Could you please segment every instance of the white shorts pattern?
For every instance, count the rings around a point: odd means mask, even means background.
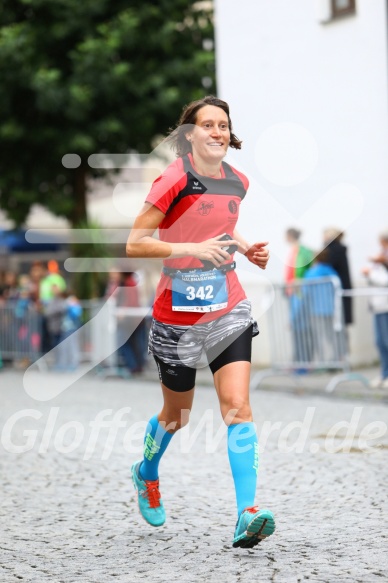
[[[173,366],[185,366],[196,368],[202,356],[203,350],[207,351],[219,344],[219,354],[228,346],[228,336],[231,342],[235,340],[235,335],[239,330],[243,331],[252,325],[252,336],[259,334],[257,323],[251,316],[251,302],[245,299],[237,304],[230,312],[218,318],[206,323],[189,326],[182,326],[162,323],[154,319],[152,320],[149,337],[148,352],[157,357],[162,361]]]

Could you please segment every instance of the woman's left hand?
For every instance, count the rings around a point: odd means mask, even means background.
[[[259,242],[253,244],[248,250],[245,254],[249,261],[255,265],[256,265],[262,269],[266,268],[269,258],[269,251],[266,247],[268,244],[268,242]]]

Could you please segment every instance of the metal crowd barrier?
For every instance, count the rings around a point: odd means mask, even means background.
[[[0,305],[0,354],[3,360],[25,360],[34,361],[41,355],[42,335],[42,315],[31,305],[21,300],[10,300]]]
[[[0,356],[2,360],[15,362],[22,361],[33,363],[43,355],[45,350],[45,334],[47,336],[42,311],[34,304],[17,300],[8,300],[0,305]],[[90,328],[83,326],[78,330],[79,340],[80,360],[84,362],[92,360],[95,341],[91,334]],[[94,318],[102,306],[102,300],[80,302],[83,309],[82,322],[84,323]]]
[[[359,325],[364,332],[365,321],[364,323],[359,322],[360,318],[367,316],[371,334],[370,335],[371,337],[375,336],[372,330],[373,326],[373,313],[368,303],[370,299],[379,296],[388,296],[388,288],[380,287],[366,287],[347,290],[340,289],[338,293],[339,293],[341,297],[352,297],[356,302],[353,306],[358,327]],[[367,387],[370,386],[367,378],[363,375],[356,372],[347,371],[342,374],[335,375],[329,382],[326,388],[326,392],[331,392],[342,382],[347,382],[351,380],[357,380]],[[376,356],[378,360],[377,349],[375,349]],[[362,302],[362,305],[356,305]],[[375,342],[373,339],[373,345]]]
[[[257,372],[252,379],[251,386],[256,389],[264,378],[277,375],[302,374],[317,371],[340,371],[344,373],[350,370],[346,329],[344,324],[340,280],[334,276],[314,279],[298,280],[289,284],[277,284],[272,287],[273,301],[267,312],[270,349],[271,369]]]
[[[368,386],[368,380],[357,372],[351,372],[347,334],[343,319],[342,297],[351,297],[365,300],[360,311],[365,317],[367,311],[366,300],[374,295],[388,295],[388,288],[359,288],[343,291],[337,278],[321,278],[314,280],[298,280],[288,285],[274,285],[271,291],[273,301],[267,312],[271,367],[254,375],[251,384],[252,388],[257,388],[265,377],[322,371],[334,373],[325,390],[331,392],[342,382],[357,380]],[[122,344],[143,323],[147,329],[150,319],[150,307],[119,307],[114,297],[105,299],[81,302],[83,309],[83,326],[76,332],[79,336],[80,363],[88,363],[88,369],[96,367],[98,374],[127,376],[125,367],[120,360],[119,349]],[[0,356],[3,360],[16,361],[42,362],[43,349],[44,326],[41,312],[31,304],[13,300],[0,304]],[[47,365],[51,366],[49,357]]]
[[[79,302],[83,308],[82,319],[82,324],[76,332],[80,364],[87,363],[89,369],[97,366],[97,372],[106,376],[112,374],[123,376],[127,376],[125,364],[120,359],[120,347],[140,326],[144,322],[144,329],[149,325],[150,308],[142,307],[118,307],[114,298],[103,299]],[[19,363],[24,366],[35,363],[41,371],[55,366],[56,355],[55,351],[47,352],[45,345],[45,334],[47,339],[43,314],[34,304],[27,302],[23,303],[17,300],[8,300],[0,305],[0,367],[3,360],[15,364]]]
[[[302,369],[316,370],[325,369],[349,369],[347,350],[346,331],[344,325],[342,303],[340,293],[341,288],[338,278],[326,277],[317,279],[299,280],[287,286],[281,285],[275,287],[275,295],[274,302],[269,314],[270,320],[270,334],[272,341],[272,364],[275,369],[285,368],[297,370]]]
[[[351,371],[348,338],[343,316],[342,297],[370,297],[376,295],[388,295],[388,289],[374,288],[359,288],[351,290],[343,290],[337,277],[316,278],[318,279],[297,280],[290,284],[273,285],[273,301],[267,312],[271,365],[269,369],[257,372],[252,379],[250,388],[256,389],[264,379],[271,376],[290,375],[295,379],[300,374],[319,372],[334,373],[326,387],[326,392],[331,392],[342,382],[356,380],[369,387],[368,380],[361,374]]]

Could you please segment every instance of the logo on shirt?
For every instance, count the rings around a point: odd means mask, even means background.
[[[237,207],[237,203],[233,200],[230,200],[228,204],[229,211],[233,214],[236,214],[238,209]]]
[[[200,215],[204,216],[209,215],[210,212],[214,205],[213,201],[207,202],[209,201],[201,201],[197,209]]]
[[[205,193],[207,189],[204,184],[201,183],[200,180],[196,179],[194,176],[189,173],[188,174],[189,181],[188,184],[189,188],[192,193],[196,194]]]

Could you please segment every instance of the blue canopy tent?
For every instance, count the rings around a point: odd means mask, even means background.
[[[20,229],[8,230],[0,229],[0,248],[2,253],[15,253],[38,252],[47,252],[58,251],[64,248],[63,243],[59,243],[54,236],[42,233],[39,238],[41,242],[37,243],[31,243],[26,240],[25,236],[26,230]]]

